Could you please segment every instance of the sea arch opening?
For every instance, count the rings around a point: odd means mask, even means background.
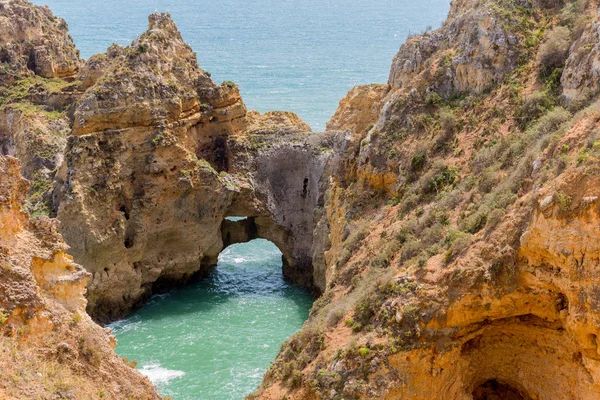
[[[293,254],[294,248],[294,239],[290,233],[284,228],[278,225],[270,218],[262,216],[228,216],[222,221],[221,228],[221,237],[223,245],[223,250],[232,245],[249,242],[258,239],[263,239],[273,243],[278,248],[281,253],[281,267],[284,278],[295,283],[305,286],[309,286],[309,281],[313,277],[309,276],[300,280],[298,279],[304,271],[297,271],[297,264]]]
[[[223,229],[224,242],[215,265],[202,280],[162,295],[154,296],[149,303],[126,319],[112,325],[118,340],[117,354],[138,361],[138,368],[154,382],[162,395],[177,398],[202,398],[219,399],[242,398],[255,390],[262,380],[262,376],[276,356],[280,345],[302,326],[308,315],[313,299],[309,290],[285,279],[282,273],[285,257],[280,245],[260,236],[262,219],[255,217],[224,218]]]

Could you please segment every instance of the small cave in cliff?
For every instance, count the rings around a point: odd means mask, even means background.
[[[128,227],[125,234],[124,243],[124,247],[128,249],[133,247],[134,246],[135,236],[135,230],[130,226],[128,226]]]
[[[217,137],[208,141],[201,145],[197,153],[198,158],[206,159],[217,172],[229,172],[229,161],[227,141],[227,137],[217,136]]]
[[[0,131],[0,154],[3,155],[14,155],[15,151],[15,144],[13,138],[7,135]]]
[[[523,395],[519,390],[507,384],[497,380],[491,379],[478,386],[473,392],[473,400],[531,400],[528,396]]]

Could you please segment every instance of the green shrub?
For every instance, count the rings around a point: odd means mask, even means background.
[[[558,26],[548,33],[546,41],[539,48],[537,59],[541,67],[541,71],[542,75],[548,75],[557,68],[561,68],[564,66],[568,53],[571,42],[571,31],[566,27],[562,26]]]
[[[537,91],[525,97],[521,102],[516,114],[522,128],[523,128],[532,121],[537,119],[547,112],[554,104],[554,99],[547,91]]]
[[[386,268],[389,266],[391,257],[388,251],[387,250],[380,253],[374,257],[371,261],[371,265],[378,268]]]
[[[402,252],[400,257],[401,261],[405,261],[410,259],[414,257],[419,254],[419,253],[424,247],[422,241],[414,237],[406,241],[402,247]]]
[[[447,186],[454,184],[458,175],[458,169],[455,167],[449,167],[442,161],[437,161],[434,165],[427,173],[423,175],[420,181],[421,191],[426,194],[438,193]]]
[[[484,206],[483,209],[478,211],[466,219],[463,224],[463,230],[467,232],[472,234],[476,233],[486,226],[488,213]]]
[[[355,307],[354,312],[354,321],[359,324],[360,328],[367,326],[375,315],[376,308],[377,308],[381,305],[378,304],[377,297],[374,293],[370,293],[365,296]]]
[[[437,137],[435,143],[435,147],[438,151],[448,147],[455,137],[455,134],[458,129],[459,123],[458,119],[452,111],[445,109],[439,112],[439,119],[441,132]]]
[[[494,173],[488,169],[486,169],[486,170],[482,172],[479,178],[477,185],[480,192],[485,193],[489,193],[493,188],[495,184],[495,182]]]
[[[557,192],[555,197],[561,211],[565,212],[570,211],[572,203],[572,197],[561,192]]]
[[[146,53],[149,49],[148,45],[146,43],[143,43],[139,44],[137,49],[139,53]]]
[[[401,205],[401,209],[402,213],[406,214],[407,213],[414,209],[420,202],[420,198],[417,194],[413,193],[406,194],[403,198]]]
[[[471,242],[471,235],[467,233],[463,232],[457,232],[451,240],[451,244],[449,249],[445,255],[445,262],[448,263],[455,259],[456,257],[470,246]]]
[[[420,151],[416,153],[415,153],[411,159],[411,169],[413,172],[417,172],[422,170],[425,165],[427,157],[425,151]]]
[[[534,128],[535,134],[538,137],[555,133],[562,125],[571,119],[571,113],[563,108],[561,107],[557,107],[546,113],[543,117],[542,116]]]
[[[450,110],[446,109],[442,109],[439,114],[440,129],[444,132],[448,132],[453,133],[457,130],[458,126],[458,120],[454,113]]]
[[[504,210],[496,208],[489,213],[487,217],[486,229],[493,229],[503,218],[506,213]]]
[[[439,94],[436,92],[432,91],[428,93],[426,97],[426,103],[430,105],[436,105],[440,104],[443,100]]]

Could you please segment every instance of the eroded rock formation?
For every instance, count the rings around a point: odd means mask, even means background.
[[[329,154],[327,136],[314,136],[307,125],[292,113],[274,112],[261,115],[255,112],[247,113],[235,84],[227,82],[217,86],[199,66],[191,49],[184,43],[169,14],[152,14],[149,20],[149,30],[126,48],[112,47],[106,56],[93,57],[82,70],[82,80],[88,87],[75,105],[73,134],[65,154],[66,161],[60,170],[54,198],[62,224],[61,231],[72,248],[72,255],[93,274],[89,286],[89,312],[97,319],[105,321],[121,317],[155,293],[203,276],[214,265],[224,245],[221,227],[226,216],[249,216],[257,231],[243,240],[260,237],[272,240],[283,252],[285,277],[322,291],[313,275],[312,260],[313,211],[318,202],[318,186]]]
[[[148,30],[127,47],[113,46],[81,67],[74,83],[59,90],[68,126],[68,146],[51,151],[61,163],[52,194],[63,234],[76,260],[91,273],[88,289],[89,312],[102,322],[123,316],[150,295],[205,275],[225,246],[259,237],[271,240],[283,251],[284,276],[321,292],[303,329],[285,344],[254,399],[470,399],[507,398],[516,399],[597,398],[600,394],[598,343],[598,167],[600,160],[596,63],[597,1],[478,1],[455,1],[442,28],[409,38],[394,58],[388,84],[356,87],[342,100],[325,133],[315,134],[294,113],[248,113],[234,83],[215,84],[198,63],[167,13],[151,15]],[[53,282],[74,262],[62,256],[30,264],[37,283],[65,307],[83,307],[68,291]],[[31,84],[25,93],[9,97],[8,105],[41,98]],[[23,149],[26,135],[13,134],[4,143]],[[24,221],[25,215],[7,213],[6,221]],[[232,216],[248,218],[230,222]]]
[[[71,38],[68,34],[68,26],[63,19],[55,17],[48,7],[32,7],[30,3],[24,0],[1,0],[0,5],[0,58],[4,71],[11,70],[27,75],[37,75],[47,78],[71,78],[75,76],[80,66],[79,52],[75,47]]]
[[[599,112],[593,77],[593,45],[582,48],[581,43],[592,43],[597,3],[455,2],[443,28],[410,38],[393,61],[389,91],[364,87],[353,89],[341,103],[328,128],[347,131],[343,147],[336,147],[324,196],[325,214],[320,225],[328,227],[328,245],[325,250],[327,289],[317,301],[304,328],[284,346],[254,398],[267,399],[399,399],[473,399],[506,398],[514,399],[597,398],[599,394],[596,295],[598,261],[596,132]],[[560,46],[550,42],[558,29],[572,45],[564,57]],[[574,91],[584,92],[591,87],[584,101],[573,101]],[[581,107],[593,104],[573,114],[559,106]],[[541,25],[546,35],[535,36]],[[579,19],[579,12],[594,18]]]
[[[69,34],[66,22],[54,16],[47,7],[36,7],[25,1],[17,0],[2,0],[0,7],[0,154],[16,156],[21,162],[23,175],[32,181],[30,193],[26,207],[29,211],[37,215],[51,215],[49,192],[56,168],[61,164],[67,137],[71,132],[68,110],[78,93],[78,85],[75,79],[82,62]]]
[[[21,208],[29,186],[20,176],[18,160],[0,155],[0,333],[1,373],[5,378],[0,381],[0,397],[7,399],[40,398],[111,398],[160,399],[148,380],[116,356],[113,350],[116,343],[112,335],[94,323],[86,313],[85,287],[90,275],[66,253],[68,247],[58,232],[58,220],[46,218],[31,219]]]

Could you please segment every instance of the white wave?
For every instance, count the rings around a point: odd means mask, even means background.
[[[149,378],[151,382],[155,384],[166,383],[171,380],[185,375],[185,371],[171,370],[167,369],[161,366],[157,363],[153,363],[142,366],[139,372]]]

